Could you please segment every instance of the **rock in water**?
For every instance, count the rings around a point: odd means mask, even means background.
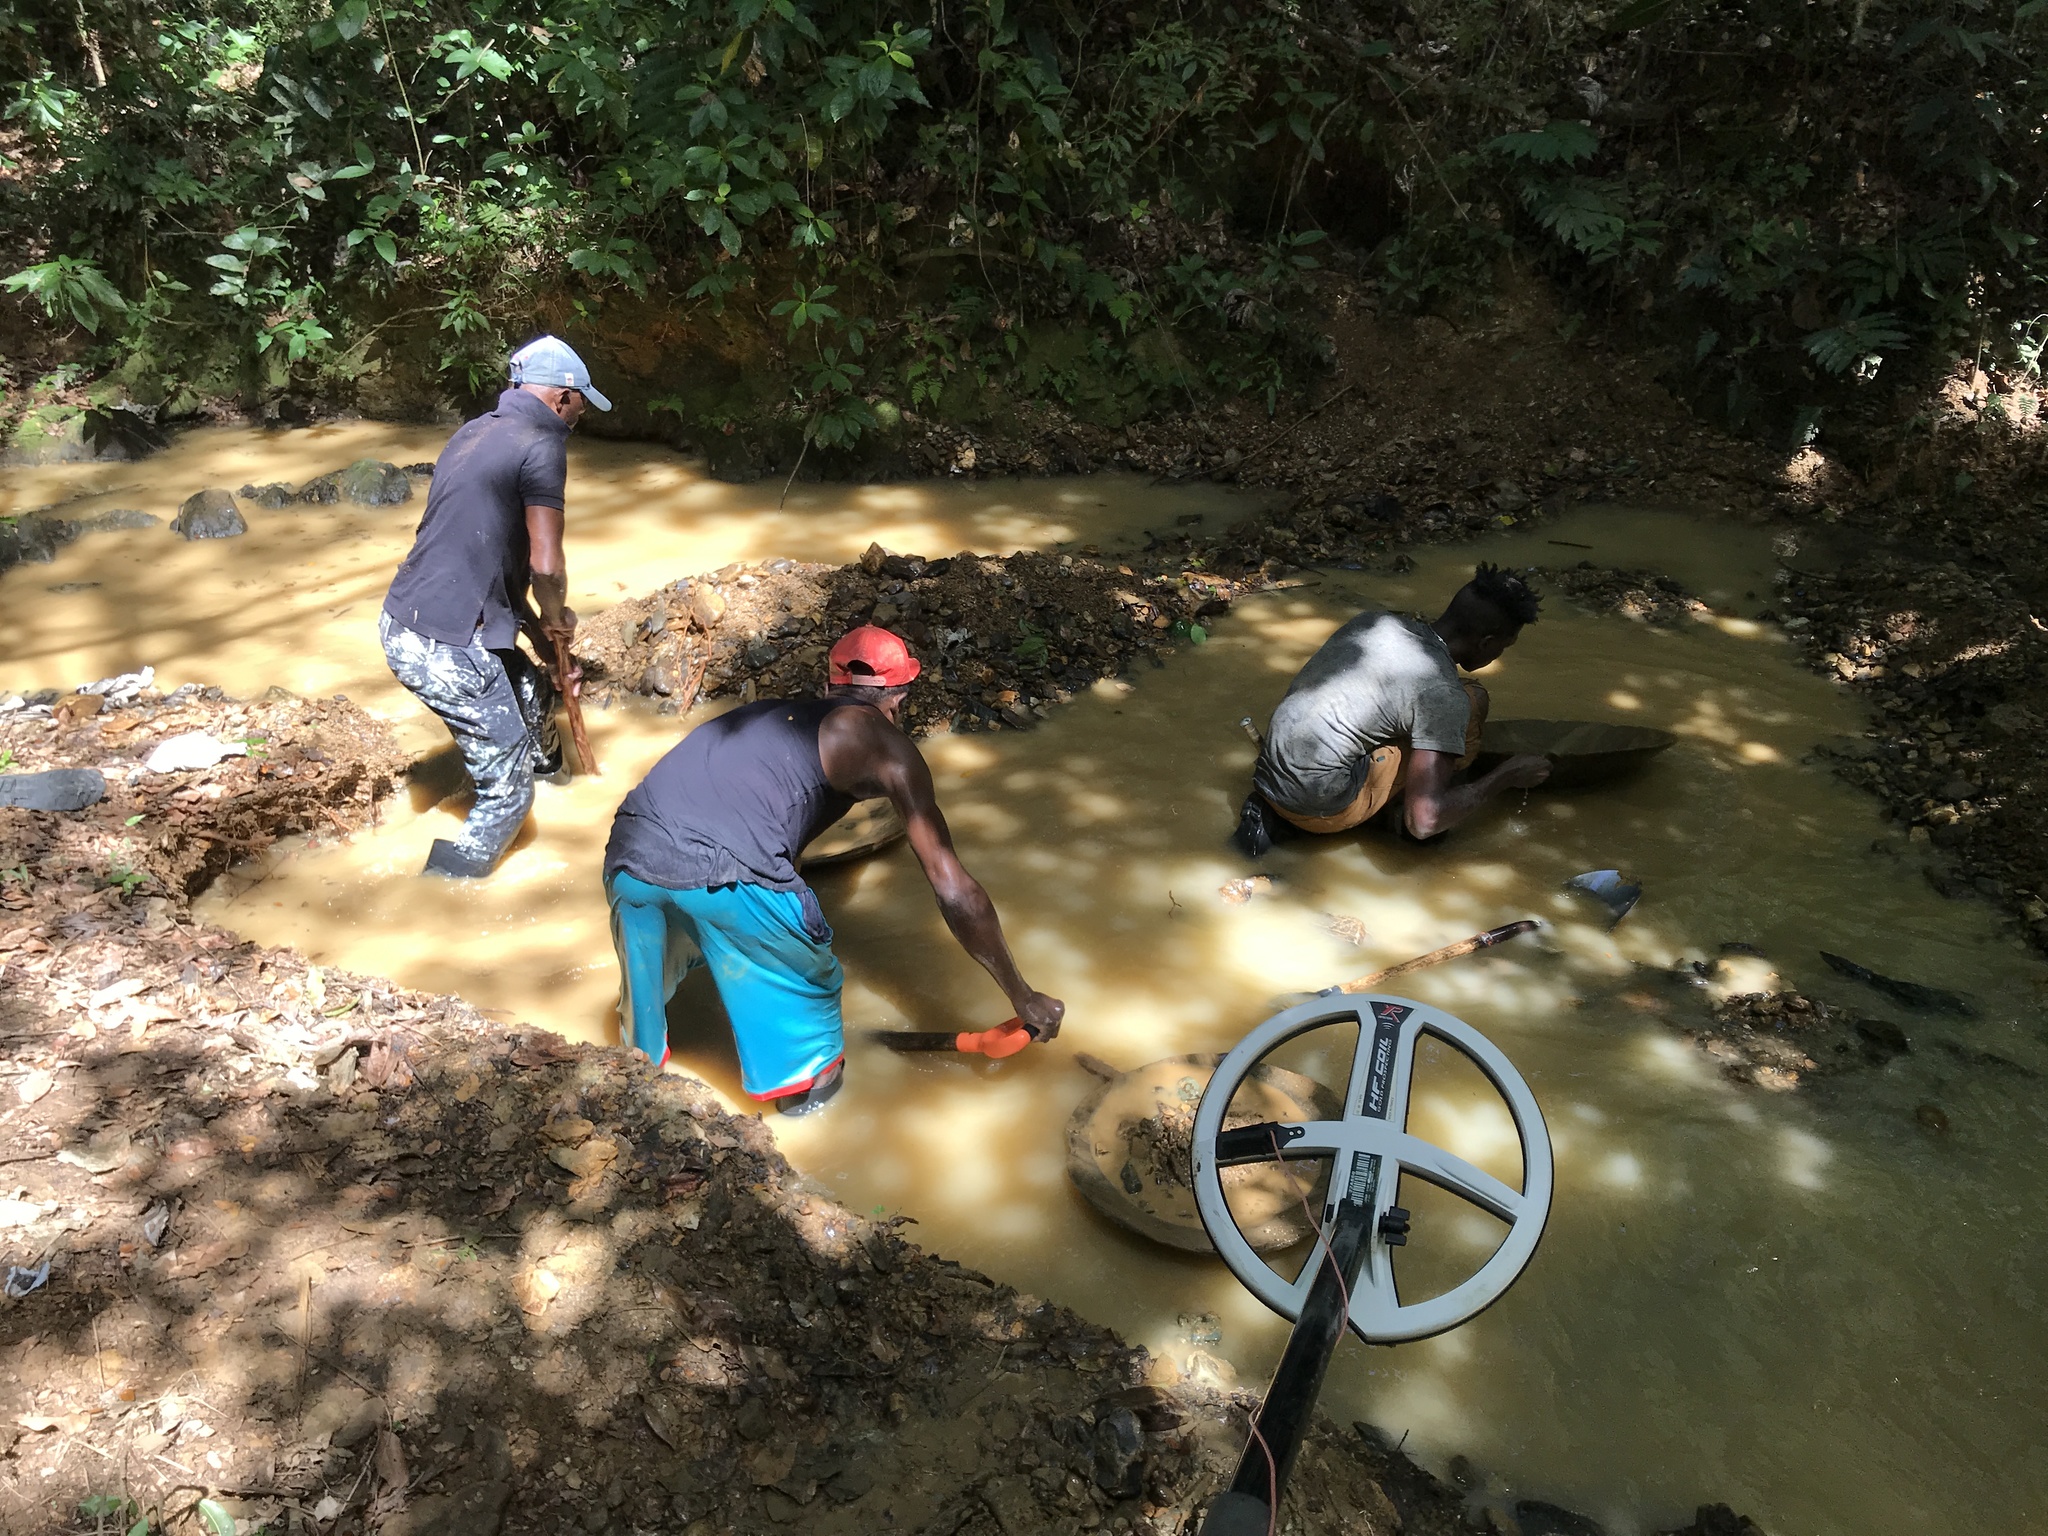
[[[52,563],[58,549],[76,537],[79,530],[75,524],[62,519],[39,514],[26,514],[8,521],[0,521],[0,572],[20,563]]]
[[[406,472],[387,462],[363,459],[308,482],[298,493],[298,501],[308,504],[328,504],[344,499],[366,506],[385,506],[398,505],[411,499],[411,484]]]
[[[269,510],[279,509],[298,499],[298,493],[289,483],[271,482],[260,485],[250,484],[243,486],[238,494],[242,499]]]
[[[38,773],[10,775],[0,775],[0,806],[41,811],[76,811],[94,805],[105,797],[106,787],[102,773],[91,769],[57,769]]]
[[[189,540],[229,538],[247,533],[247,525],[230,491],[215,488],[201,491],[184,502],[172,524],[172,531]]]

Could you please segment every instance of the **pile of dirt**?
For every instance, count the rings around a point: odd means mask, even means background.
[[[1880,1066],[1913,1049],[1899,1025],[1786,987],[1768,961],[1748,945],[1730,944],[1717,958],[1683,964],[1672,970],[1644,967],[1616,1000],[1665,1026],[1711,1058],[1728,1080],[1773,1092],[1793,1092],[1824,1078]]]
[[[406,765],[386,727],[344,698],[306,700],[277,689],[256,702],[230,699],[218,689],[187,686],[166,695],[145,687],[99,694],[50,692],[0,699],[0,761],[14,774],[70,767],[96,768],[106,780],[106,797],[89,810],[66,816],[0,808],[0,841],[8,866],[25,868],[24,881],[75,877],[161,902],[195,895],[228,866],[294,831],[348,835],[376,815],[376,804],[402,781]],[[232,750],[214,766],[153,773],[145,763],[164,742],[194,732]],[[27,905],[20,888],[0,888],[0,912]]]
[[[1601,566],[1587,559],[1569,567],[1536,567],[1533,573],[1538,590],[1546,597],[1554,595],[1595,612],[1611,614],[1646,623],[1667,625],[1711,613],[1707,604],[1691,594],[1675,579],[1650,571]]]
[[[724,1114],[707,1088],[618,1047],[589,1047],[486,1019],[464,1002],[309,963],[192,922],[186,898],[209,878],[215,845],[259,844],[292,826],[359,827],[397,780],[383,732],[345,703],[137,692],[102,718],[11,711],[8,740],[31,768],[103,765],[122,800],[76,812],[6,812],[0,826],[7,909],[0,917],[0,1167],[0,1466],[0,1529],[25,1535],[219,1517],[247,1530],[344,1536],[675,1529],[690,1535],[894,1529],[948,1536],[1190,1532],[1235,1465],[1253,1396],[1195,1380],[1070,1313],[919,1250],[900,1234],[905,1219],[847,1211],[787,1167],[760,1118]],[[1379,1445],[1318,1424],[1304,1449],[1279,1520],[1304,1536],[1466,1531],[1470,1498]],[[129,786],[121,767],[181,727],[237,739],[268,754]],[[136,879],[110,879],[108,837],[133,839]]]
[[[1020,553],[999,558],[964,554],[934,559],[890,553],[875,545],[859,562],[839,567],[782,560],[729,566],[615,605],[583,628],[575,645],[592,698],[602,705],[615,688],[656,696],[680,712],[700,697],[810,697],[823,685],[829,644],[858,623],[878,623],[904,636],[925,667],[906,700],[904,722],[911,731],[1029,728],[1053,706],[1103,678],[1121,674],[1135,659],[1206,639],[1206,624],[1263,579],[1236,582],[1195,568],[1138,572],[1134,567],[1083,554]]]
[[[1911,1050],[1909,1042],[1898,1026],[1789,990],[1733,996],[1715,1006],[1710,1027],[1685,1030],[1686,1037],[1721,1065],[1724,1077],[1772,1091],[1792,1091],[1810,1076],[1855,1065],[1878,1066]]]

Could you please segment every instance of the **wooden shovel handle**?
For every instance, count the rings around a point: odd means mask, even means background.
[[[584,769],[594,775],[601,776],[601,771],[590,745],[577,691],[570,682],[571,663],[567,643],[557,636],[554,641],[554,669],[557,686],[564,703],[578,757]]]
[[[1369,991],[1388,979],[1432,966],[1506,941],[1539,928],[1541,924],[1534,920],[1521,920],[1470,937],[1408,960],[1342,983],[1336,990],[1345,994],[1355,994]]]

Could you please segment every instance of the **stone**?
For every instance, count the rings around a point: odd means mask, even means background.
[[[1092,1474],[1097,1487],[1114,1499],[1134,1498],[1143,1487],[1143,1433],[1131,1409],[1120,1407],[1097,1420],[1094,1431],[1092,1449]]]
[[[344,499],[365,506],[389,506],[401,504],[412,498],[411,482],[406,472],[387,462],[363,459],[308,482],[298,493],[298,500],[305,504],[331,504]]]
[[[78,535],[76,525],[66,520],[46,515],[32,513],[0,521],[0,572],[20,563],[51,563],[59,549]]]
[[[713,587],[702,581],[692,584],[688,599],[691,618],[702,629],[708,632],[722,620],[727,606],[726,599]]]
[[[106,792],[105,778],[97,770],[68,768],[27,774],[0,775],[0,807],[66,812],[84,809],[104,799]]]
[[[245,484],[238,493],[241,499],[267,510],[277,510],[299,499],[297,490],[288,483],[270,482],[261,485]]]
[[[173,532],[188,540],[217,539],[239,536],[247,532],[247,525],[231,493],[218,488],[199,491],[183,503],[171,526]]]

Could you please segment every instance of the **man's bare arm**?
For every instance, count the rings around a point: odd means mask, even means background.
[[[541,631],[551,640],[558,636],[565,641],[572,637],[578,620],[566,603],[566,568],[563,540],[565,517],[563,509],[531,504],[524,509],[530,549],[530,581]]]
[[[1017,968],[988,893],[960,862],[936,799],[928,766],[913,743],[875,710],[848,707],[831,713],[819,731],[821,761],[834,788],[859,797],[886,794],[906,821],[909,841],[930,883],[948,927],[965,951],[987,970],[1036,1040],[1057,1036],[1065,1004],[1030,987]]]
[[[1504,789],[1533,787],[1548,778],[1551,766],[1547,758],[1532,753],[1513,756],[1479,779],[1464,785],[1451,785],[1457,759],[1453,754],[1417,749],[1410,753],[1405,788],[1405,820],[1408,831],[1419,840],[1434,837],[1462,822],[1483,803]]]

